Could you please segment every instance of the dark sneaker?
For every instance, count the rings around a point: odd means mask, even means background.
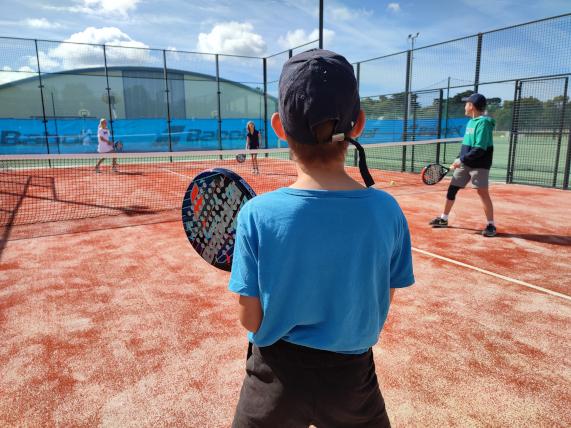
[[[434,228],[444,228],[448,227],[448,220],[445,220],[440,217],[437,217],[428,223]]]
[[[494,225],[490,224],[489,223],[483,231],[482,230],[482,235],[486,237],[492,237],[496,236],[497,233],[496,228]]]

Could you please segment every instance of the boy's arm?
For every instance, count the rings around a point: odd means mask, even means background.
[[[253,333],[256,333],[259,328],[261,324],[263,315],[260,301],[258,297],[252,297],[239,295],[238,299],[239,307],[239,318],[242,326]]]

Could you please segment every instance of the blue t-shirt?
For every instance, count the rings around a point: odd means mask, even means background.
[[[238,215],[237,232],[229,289],[241,295],[260,297],[264,318],[258,331],[248,335],[250,341],[261,347],[270,345],[281,339],[298,345],[335,352],[355,354],[365,352],[376,343],[387,316],[389,305],[389,289],[409,286],[414,283],[410,236],[406,219],[396,200],[387,193],[373,188],[346,191],[306,190],[283,188],[254,198],[244,205]]]

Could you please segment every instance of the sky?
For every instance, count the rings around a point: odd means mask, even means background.
[[[0,0],[4,12],[0,21],[0,36],[74,41],[219,53],[260,56],[266,56],[317,39],[319,0],[225,0],[209,1],[199,0],[18,0]],[[413,0],[391,1],[365,0],[358,1],[324,0],[325,48],[340,52],[352,62],[404,50],[409,47],[407,34],[420,32],[415,45],[421,46],[528,21],[571,12],[571,2],[564,0],[529,1],[523,0]]]
[[[90,0],[0,0],[0,10],[4,11],[0,20],[0,36],[102,44],[131,47],[147,47],[172,50],[230,54],[263,57],[318,39],[318,0]],[[364,0],[358,1],[324,0],[324,47],[343,54],[351,63],[410,49],[408,35],[419,33],[414,48],[521,23],[571,12],[571,0],[410,0],[392,1]],[[71,49],[72,45],[45,44],[40,44],[40,60],[44,72],[92,65],[95,53],[86,48],[81,52]],[[369,65],[362,68],[363,89],[379,94],[395,91],[402,85],[402,56],[394,64],[378,70]],[[17,49],[1,49],[9,43],[0,39],[0,83],[22,78],[22,72],[33,73],[35,65],[35,51],[26,53]],[[473,66],[465,65],[465,74],[457,63],[439,64],[437,55],[424,59],[433,63],[425,66],[450,68],[437,77],[435,73],[415,76],[416,89],[423,89],[448,75],[459,81],[472,79]],[[250,67],[243,61],[238,68],[246,75],[230,75],[230,62],[222,65],[221,76],[247,82],[247,73],[261,73],[257,62]],[[146,65],[160,65],[160,55],[144,55],[132,49],[132,57],[126,59]],[[455,46],[460,57],[464,53],[472,58],[475,46]],[[269,81],[275,81],[280,67],[273,68],[271,63]],[[211,61],[199,66],[201,72],[213,71]],[[414,61],[422,62],[422,51],[418,51]],[[171,56],[173,63],[185,58]],[[115,60],[110,49],[107,60]],[[368,78],[372,83],[371,90],[366,88]],[[556,33],[550,43],[557,43]],[[561,48],[552,55],[561,55]],[[260,75],[251,79],[260,82]],[[566,41],[570,36],[568,31],[564,36]],[[379,81],[379,72],[384,78]],[[384,86],[376,85],[381,80]]]

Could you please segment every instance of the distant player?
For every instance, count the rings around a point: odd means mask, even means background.
[[[482,202],[487,220],[487,224],[481,235],[491,238],[497,234],[494,220],[493,205],[489,193],[489,173],[493,158],[493,132],[495,125],[495,120],[485,114],[487,100],[483,95],[475,93],[461,101],[465,101],[465,114],[471,118],[467,125],[465,134],[459,158],[450,166],[454,171],[447,193],[444,212],[429,223],[434,228],[443,228],[448,227],[448,216],[454,204],[457,192],[464,187],[471,181],[474,188],[475,187]]]
[[[247,124],[246,149],[251,150],[255,150],[259,149],[260,145],[259,141],[260,137],[260,133],[255,128],[254,122],[250,121]],[[253,170],[254,174],[259,174],[259,169],[257,159],[257,154],[252,152],[251,157],[253,164]]]
[[[110,153],[115,151],[114,146],[110,139],[109,134],[109,130],[107,127],[107,122],[105,118],[101,118],[98,129],[98,153]],[[118,172],[117,166],[117,162],[116,158],[112,158],[112,172]],[[100,168],[101,163],[106,159],[104,157],[97,162],[95,169],[97,173],[101,172]]]

